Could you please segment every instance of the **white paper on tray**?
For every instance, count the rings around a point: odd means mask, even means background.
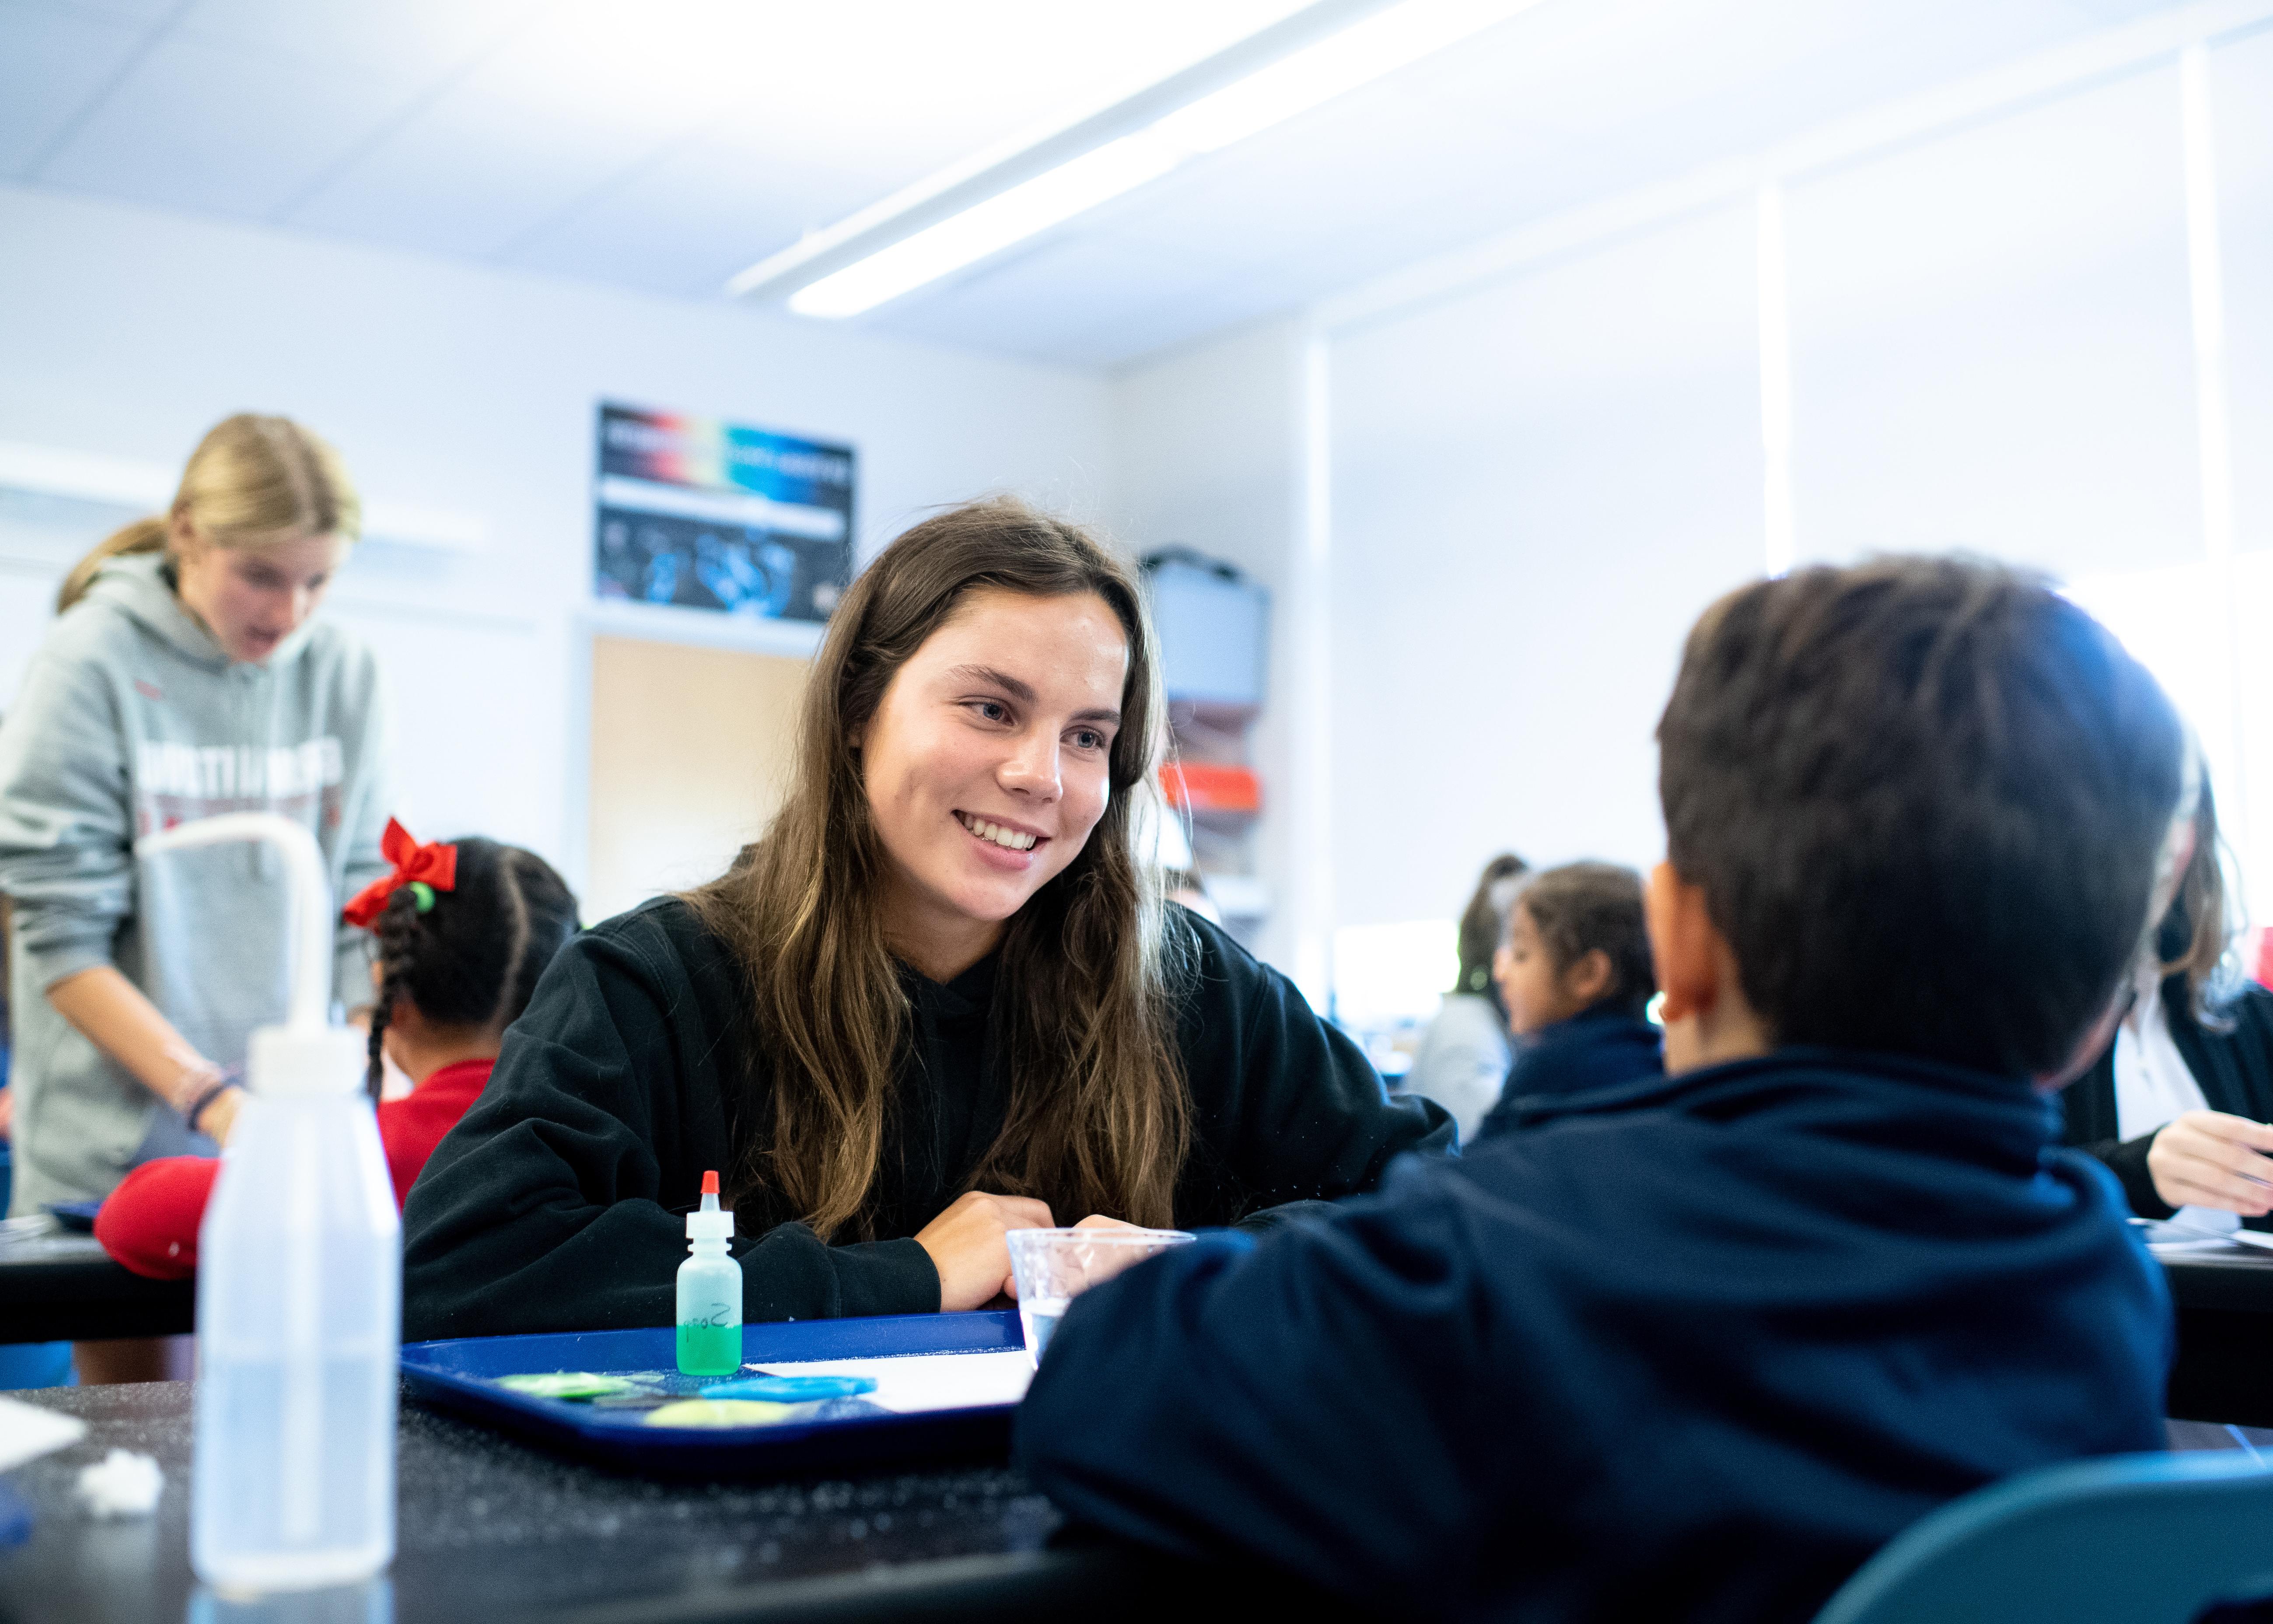
[[[851,1375],[871,1377],[879,1383],[876,1391],[862,1396],[887,1410],[904,1413],[1015,1403],[1022,1399],[1034,1372],[1028,1355],[1022,1350],[979,1353],[921,1355],[745,1365],[745,1372],[786,1376]]]

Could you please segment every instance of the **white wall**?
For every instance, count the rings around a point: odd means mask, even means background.
[[[1297,718],[1305,702],[1297,639],[1308,590],[1296,553],[1302,472],[1300,373],[1303,334],[1297,324],[1281,321],[1256,326],[1152,361],[1120,377],[1113,394],[1114,480],[1108,522],[1118,540],[1135,554],[1179,544],[1236,564],[1272,592],[1272,655],[1265,705],[1249,739],[1265,799],[1257,839],[1257,869],[1271,892],[1272,908],[1252,943],[1259,956],[1292,971],[1304,921],[1300,853],[1305,829],[1294,786]]]
[[[1800,558],[1845,559],[1872,550],[1968,546],[2070,575],[2193,561],[2203,555],[2178,69],[2166,65],[1897,150],[1791,187],[1786,206],[1794,384],[1796,512]]]
[[[406,813],[422,835],[476,831],[529,844],[582,879],[582,614],[589,599],[595,408],[603,398],[710,416],[854,444],[860,455],[858,520],[865,555],[928,507],[1001,488],[1084,515],[1100,506],[1109,452],[1107,385],[1089,376],[845,332],[736,306],[664,301],[113,205],[0,187],[0,440],[178,466],[206,427],[233,410],[259,410],[298,417],[341,447],[368,500],[445,510],[480,520],[489,538],[481,553],[454,558],[370,547],[344,575],[333,610],[379,645],[408,736],[397,755]],[[20,643],[51,587],[37,558],[0,569],[0,634]]]
[[[1329,299],[1309,313],[1130,372],[1115,395],[1126,455],[1116,508],[1249,563],[1293,600],[1321,577],[1305,538],[1321,505],[1328,562],[1312,634],[1330,650],[1325,699],[1279,693],[1269,759],[1289,782],[1308,752],[1328,763],[1323,877],[1312,883],[1280,802],[1265,850],[1279,885],[1326,896],[1325,930],[1454,915],[1482,858],[1504,845],[1550,862],[1588,853],[1642,864],[1660,851],[1650,733],[1687,624],[1712,596],[1767,566],[1772,492],[1793,496],[1797,562],[1894,548],[1966,548],[2039,567],[2063,579],[2153,667],[2200,730],[2259,916],[2273,892],[2273,28],[2216,39],[2182,71],[2180,30],[2125,36],[2133,56],[2020,66],[2008,78],[1826,129],[1760,158],[1605,199]],[[2232,522],[2221,530],[2217,421],[2230,421]],[[1764,438],[1786,402],[1791,415],[1789,479],[1771,466]],[[1304,395],[1305,347],[1326,361],[1327,388]]]
[[[1332,769],[1337,925],[1458,916],[1487,858],[1512,848],[1536,866],[1587,857],[1646,866],[1662,854],[1654,734],[1688,626],[1714,597],[1759,572],[1763,557],[1752,224],[1743,209],[1683,221],[1557,266],[1344,335],[1333,345]]]

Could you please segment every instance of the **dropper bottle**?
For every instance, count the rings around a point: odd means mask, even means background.
[[[692,1376],[734,1375],[740,1368],[743,1288],[740,1266],[727,1252],[735,1228],[732,1211],[719,1208],[719,1175],[714,1170],[704,1173],[700,1207],[686,1214],[686,1226],[691,1256],[679,1267],[677,1276],[677,1365],[682,1373]]]

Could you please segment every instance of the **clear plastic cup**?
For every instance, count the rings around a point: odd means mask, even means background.
[[[1036,1367],[1073,1297],[1167,1248],[1193,1241],[1195,1236],[1186,1231],[1103,1227],[1016,1229],[1008,1232],[1007,1239],[1027,1350]]]

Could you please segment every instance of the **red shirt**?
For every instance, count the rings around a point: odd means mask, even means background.
[[[195,1272],[199,1229],[220,1163],[214,1158],[180,1156],[154,1160],[132,1169],[99,1209],[94,1231],[109,1256],[137,1274],[155,1279],[185,1279]],[[432,1151],[479,1096],[495,1063],[488,1058],[461,1062],[439,1069],[406,1097],[378,1105],[378,1127],[399,1208]]]

